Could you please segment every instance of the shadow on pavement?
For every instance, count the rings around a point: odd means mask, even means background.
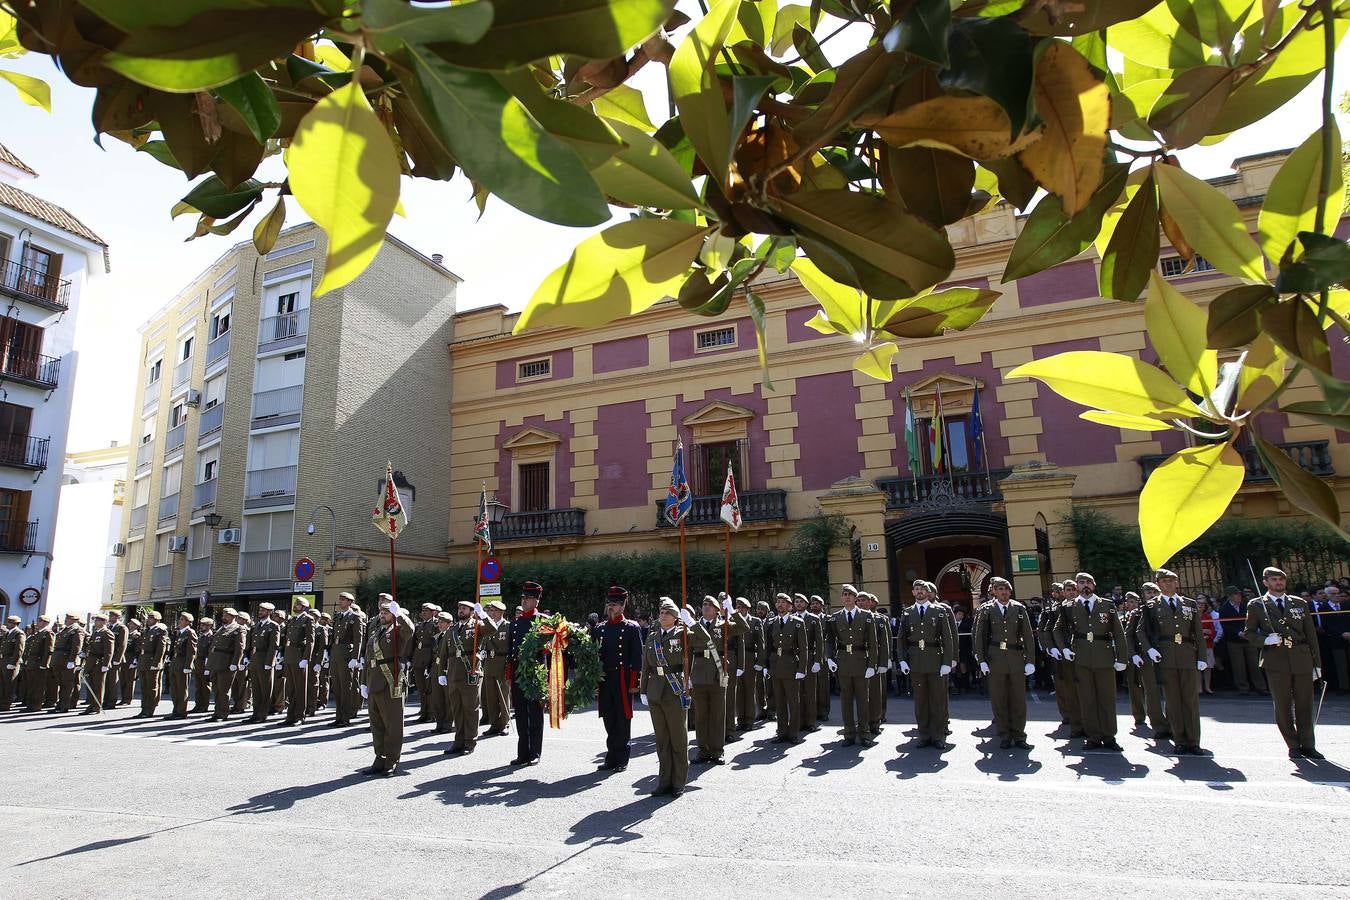
[[[913,745],[901,745],[896,747],[897,757],[884,763],[887,770],[896,773],[897,778],[906,780],[937,773],[948,766],[948,762],[942,757],[942,752],[932,748],[913,748]]]
[[[1028,751],[1013,748],[1005,750],[999,747],[997,739],[989,738],[976,745],[982,756],[974,764],[978,770],[988,775],[996,776],[998,781],[1013,782],[1037,772],[1042,768],[1042,763],[1031,758]]]

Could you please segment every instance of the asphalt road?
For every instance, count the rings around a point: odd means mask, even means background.
[[[604,733],[595,713],[577,715],[546,735],[540,766],[514,770],[515,736],[485,739],[467,759],[443,756],[448,740],[410,724],[402,776],[371,780],[357,771],[371,762],[367,730],[134,720],[130,708],[95,717],[1,714],[0,897],[226,897],[558,896],[829,897],[990,895],[995,896],[1350,896],[1350,702],[1328,698],[1317,735],[1327,762],[1289,761],[1265,699],[1205,700],[1202,737],[1213,758],[1171,757],[1130,731],[1128,705],[1120,705],[1124,754],[1083,753],[1061,737],[1052,697],[1032,702],[1031,754],[1002,751],[988,737],[988,705],[978,697],[953,701],[953,748],[943,754],[911,747],[912,703],[892,697],[887,728],[874,749],[843,748],[834,723],[787,750],[771,743],[772,723],[729,746],[727,766],[694,768],[690,788],[681,800],[650,799],[656,766],[646,710],[636,712],[634,761],[624,774],[598,773]]]

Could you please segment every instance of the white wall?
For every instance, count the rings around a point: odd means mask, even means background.
[[[111,598],[116,559],[109,554],[120,533],[122,507],[113,503],[115,484],[111,481],[64,485],[60,497],[60,517],[57,525],[48,594],[49,610],[83,614],[94,611]]]

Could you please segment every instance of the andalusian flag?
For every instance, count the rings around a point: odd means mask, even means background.
[[[916,476],[922,473],[922,462],[910,390],[907,386],[905,392],[905,440],[907,449],[908,465],[912,475]]]
[[[944,454],[943,449],[943,434],[945,429],[942,414],[940,388],[936,395],[933,415],[930,420],[929,427],[929,440],[932,452],[932,471],[936,474],[942,471]]]
[[[408,524],[408,516],[395,484],[391,461],[387,465],[385,481],[380,503],[373,512],[372,523],[392,541],[402,534]]]
[[[492,542],[490,532],[490,522],[488,516],[485,485],[484,481],[480,494],[480,503],[475,525],[474,537],[476,541],[481,541],[484,546],[484,553],[491,555],[492,549]]]

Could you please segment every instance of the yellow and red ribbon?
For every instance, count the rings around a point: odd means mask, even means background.
[[[547,690],[550,724],[551,728],[560,728],[562,720],[566,717],[566,704],[565,699],[566,679],[564,653],[569,644],[570,625],[565,618],[560,618],[559,624],[555,627],[543,623],[539,625],[540,634],[551,638],[546,649],[550,653]]]

